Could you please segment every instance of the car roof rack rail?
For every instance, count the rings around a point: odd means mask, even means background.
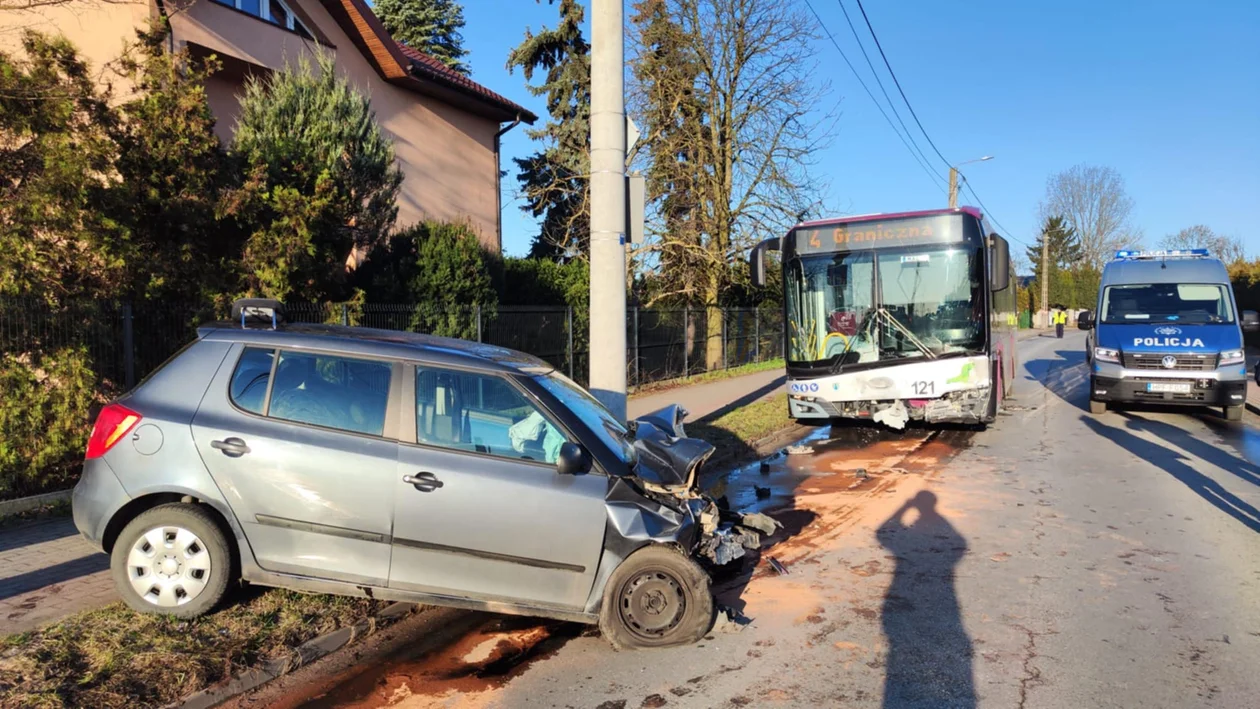
[[[248,327],[249,323],[260,324],[270,324],[272,330],[277,329],[279,324],[284,322],[284,307],[282,302],[276,299],[256,298],[243,298],[233,302],[231,312],[231,318],[233,322],[239,321],[243,329]]]

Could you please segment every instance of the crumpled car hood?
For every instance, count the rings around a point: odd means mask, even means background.
[[[695,484],[695,476],[699,467],[715,450],[712,445],[702,440],[685,437],[682,422],[687,412],[674,404],[665,408],[635,419],[635,439],[633,445],[638,460],[632,474],[646,484],[666,488],[692,488]]]

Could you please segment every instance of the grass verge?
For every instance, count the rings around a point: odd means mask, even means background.
[[[118,603],[96,610],[76,614],[43,629],[0,639],[0,706],[5,709],[87,707],[98,709],[157,706],[171,703],[227,679],[244,668],[283,657],[302,642],[375,616],[388,602],[327,595],[306,595],[288,591],[247,589],[216,614],[189,621],[136,613]]]
[[[714,418],[706,418],[685,424],[687,434],[707,441],[718,448],[713,457],[714,461],[729,462],[740,461],[756,457],[760,454],[756,447],[757,442],[795,425],[788,415],[786,394],[780,393],[733,410]]]
[[[634,388],[630,395],[631,398],[685,386],[736,377],[759,372],[783,368],[785,364],[783,359],[778,358],[726,369],[701,373],[694,376],[671,379],[648,383]]]

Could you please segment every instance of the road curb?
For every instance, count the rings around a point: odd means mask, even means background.
[[[64,500],[70,500],[72,493],[72,489],[66,489],[32,496],[0,501],[0,518],[36,509],[45,505]]]
[[[230,679],[226,683],[202,690],[176,702],[165,705],[164,709],[208,709],[263,685],[324,657],[359,639],[364,638],[410,613],[416,608],[416,604],[397,602],[388,606],[375,616],[308,641],[294,649],[285,657],[267,662],[261,667],[248,669]]]

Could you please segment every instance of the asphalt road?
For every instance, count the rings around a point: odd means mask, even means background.
[[[455,613],[470,631],[454,644],[435,648],[405,629],[378,650],[321,671],[318,664],[240,706],[377,707],[481,706],[594,708],[767,706],[942,707],[1260,707],[1260,436],[1255,419],[1228,425],[1213,411],[1131,411],[1094,417],[1087,414],[1082,334],[1072,331],[1066,339],[1036,338],[1021,343],[1016,405],[984,432],[914,430],[898,434],[855,428],[822,429],[814,436],[814,455],[779,457],[766,477],[753,466],[732,476],[727,493],[740,504],[776,511],[787,526],[783,537],[744,575],[719,581],[719,599],[742,612],[748,623],[723,623],[700,645],[659,651],[617,652],[581,626]],[[770,571],[765,555],[787,564],[787,576]],[[752,494],[754,484],[772,489],[768,499]]]

